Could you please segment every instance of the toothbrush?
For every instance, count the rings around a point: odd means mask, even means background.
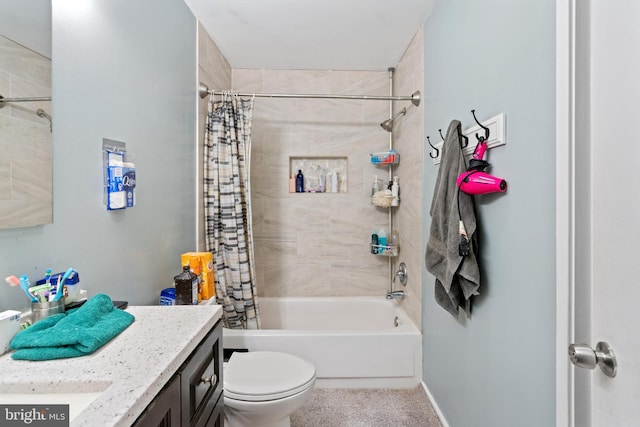
[[[51,279],[52,269],[48,267],[45,273],[44,282],[49,285],[51,290]],[[48,292],[45,296],[45,300],[49,302],[53,300],[53,294]]]
[[[30,297],[31,301],[36,303],[40,301],[39,300],[29,292],[30,283],[28,278],[26,275],[22,275],[19,280],[21,288],[22,288],[26,295]]]
[[[64,296],[64,294],[63,290],[65,281],[73,274],[74,270],[73,268],[69,268],[64,274],[60,280],[59,284],[58,284],[56,292],[56,296],[54,297],[54,301],[56,301],[60,299]]]
[[[13,275],[5,278],[5,280],[11,287],[20,286],[20,280],[14,275]]]
[[[29,288],[29,293],[34,296],[40,301],[38,302],[47,302],[46,293],[51,289],[51,285],[44,283],[46,284],[39,285],[32,287]]]

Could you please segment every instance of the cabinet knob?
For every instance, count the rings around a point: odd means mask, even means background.
[[[199,384],[206,383],[210,384],[211,387],[215,387],[215,386],[217,383],[217,376],[218,375],[214,374],[209,377],[210,378],[204,377],[203,376],[200,380]]]

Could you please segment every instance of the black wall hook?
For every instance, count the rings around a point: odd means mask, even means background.
[[[442,129],[439,129],[438,131],[443,141],[444,141],[445,138],[444,137],[442,133]]]
[[[485,133],[484,137],[479,136],[477,132],[475,135],[479,142],[482,142],[489,139],[490,132],[489,128],[481,124],[477,119],[475,113],[475,109],[470,110],[472,111],[473,117],[477,124],[483,129],[484,129]]]
[[[468,137],[462,133],[461,128],[461,124],[458,124],[457,129],[457,131],[460,143],[462,149],[466,148],[468,145]],[[464,143],[462,142],[464,139]]]
[[[429,136],[426,136],[428,143],[436,152],[436,155],[434,156],[432,151],[429,152],[430,157],[433,159],[439,157],[440,152],[438,148],[437,148],[431,144]]]

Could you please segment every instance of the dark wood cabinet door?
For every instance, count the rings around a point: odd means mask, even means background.
[[[180,386],[180,375],[175,375],[145,410],[134,424],[135,427],[180,427],[181,423]]]

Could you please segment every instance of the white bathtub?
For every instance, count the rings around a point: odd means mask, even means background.
[[[225,349],[237,349],[281,351],[297,355],[311,361],[316,367],[318,387],[379,388],[410,388],[419,384],[422,376],[422,338],[418,329],[396,302],[379,297],[349,297],[271,298],[263,297],[258,299],[262,322],[262,330],[223,330],[223,345]]]

